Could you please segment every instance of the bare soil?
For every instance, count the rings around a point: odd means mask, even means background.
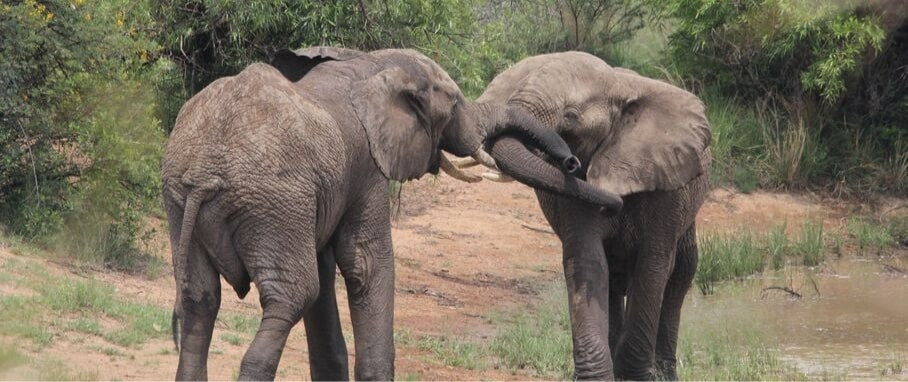
[[[472,341],[491,341],[497,331],[487,318],[496,312],[527,308],[538,299],[540,288],[562,279],[560,244],[555,235],[545,232],[547,225],[531,189],[517,183],[491,183],[465,184],[445,176],[429,177],[404,185],[393,233],[396,261],[395,328],[415,336],[441,335],[465,338]],[[158,339],[130,348],[117,347],[96,336],[67,332],[39,351],[24,349],[30,357],[43,357],[60,360],[67,367],[88,377],[109,380],[172,379],[176,368],[177,358],[170,340]],[[796,226],[806,218],[821,219],[829,226],[837,226],[848,212],[845,207],[821,203],[817,196],[757,192],[748,196],[719,188],[700,211],[698,230],[723,231],[743,226],[750,230],[767,230],[786,219]],[[53,272],[73,274],[104,281],[115,286],[118,296],[170,308],[174,297],[173,279],[169,269],[170,254],[165,241],[161,239],[157,254],[169,263],[162,275],[153,279],[116,272],[84,272],[59,262],[35,258]],[[535,379],[530,371],[514,372],[494,367],[490,370],[465,370],[442,365],[428,352],[414,347],[398,346],[396,364],[397,375],[430,380]],[[226,325],[220,321],[215,330],[209,366],[210,379],[222,380],[235,378],[250,335],[245,333],[245,344],[233,345],[222,338]],[[291,335],[280,365],[278,379],[290,380],[308,379],[307,352],[304,330],[300,324]],[[244,300],[239,300],[225,283],[221,314],[258,314],[258,296],[254,291]],[[351,371],[353,363],[352,335],[342,278],[338,277],[338,292],[342,321],[349,344]],[[37,374],[34,366],[22,366],[0,374],[3,379],[28,378]],[[0,260],[24,256],[0,245]],[[2,294],[16,294],[29,292],[4,285],[0,289]],[[96,349],[114,348],[123,354],[109,355]],[[22,342],[14,338],[0,338],[5,344]]]

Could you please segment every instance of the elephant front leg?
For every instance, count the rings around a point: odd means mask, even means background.
[[[307,335],[307,341],[309,350],[310,376],[312,380],[328,380],[333,381],[349,379],[346,342],[343,337],[336,300],[335,283],[336,264],[333,249],[329,247],[318,253],[319,295],[309,310],[304,314],[303,318]]]
[[[394,294],[394,267],[391,237],[389,204],[387,201],[386,188],[381,188],[374,202],[363,208],[359,214],[353,213],[349,221],[345,222],[338,238],[338,243],[335,247],[338,265],[345,280],[354,335],[355,357],[354,375],[357,380],[391,380],[394,376],[393,310]]]
[[[617,378],[628,380],[653,380],[652,375],[657,332],[662,307],[663,295],[672,265],[671,257],[674,253],[674,249],[664,249],[657,245],[648,245],[640,251],[633,272],[630,276],[624,329],[618,340],[615,361],[615,373]]]
[[[563,262],[569,299],[573,346],[573,353],[576,379],[610,380],[614,378],[609,345],[609,292],[608,267],[600,238],[595,235],[576,235],[563,240]]]
[[[663,380],[678,380],[676,365],[677,364],[676,353],[681,310],[684,299],[690,287],[696,272],[698,257],[695,228],[691,227],[680,239],[677,248],[676,263],[665,290],[659,325],[656,347],[656,366]]]

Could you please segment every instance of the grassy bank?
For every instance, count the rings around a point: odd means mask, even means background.
[[[860,256],[871,255],[884,255],[890,253],[892,248],[898,245],[898,241],[908,236],[904,218],[890,220],[882,223],[872,218],[853,216],[848,218],[843,232],[827,232],[820,221],[804,221],[796,233],[790,233],[787,223],[779,224],[765,234],[755,234],[742,227],[731,233],[720,234],[708,232],[699,234],[699,249],[700,255],[695,284],[704,295],[714,293],[716,284],[723,281],[741,279],[769,269],[778,270],[786,266],[803,266],[812,267],[821,264],[828,255],[841,256],[847,252]]]
[[[116,286],[87,276],[93,273],[77,268],[59,268],[50,266],[46,260],[55,256],[24,242],[0,235],[0,302],[0,377],[18,379],[63,380],[95,380],[100,378],[93,365],[65,363],[56,358],[63,350],[75,345],[82,352],[95,353],[112,361],[136,357],[152,341],[166,341],[167,346],[160,351],[171,355],[173,351],[169,342],[171,309],[139,301],[118,293]],[[221,318],[228,331],[240,336],[257,328],[258,320],[239,315],[227,315]]]

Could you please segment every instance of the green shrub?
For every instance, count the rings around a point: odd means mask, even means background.
[[[682,82],[696,85],[694,89],[706,95],[707,105],[733,102],[764,114],[762,128],[753,130],[764,134],[758,156],[748,153],[728,153],[722,135],[726,119],[709,117],[718,136],[713,147],[725,174],[739,169],[727,159],[730,154],[744,162],[764,162],[761,178],[762,185],[801,186],[845,178],[853,188],[895,192],[908,190],[908,157],[904,153],[901,126],[908,122],[908,82],[890,80],[901,76],[900,71],[908,62],[901,30],[907,27],[908,3],[882,0],[863,2],[820,2],[804,0],[746,0],[742,1],[672,0],[664,8],[672,18],[674,30],[669,37],[667,63]],[[709,100],[709,93],[716,91],[728,101]],[[747,113],[733,113],[744,120]],[[853,142],[859,142],[863,147],[855,148]]]
[[[155,116],[155,101],[145,87],[159,70],[149,59],[156,47],[147,34],[138,33],[138,26],[147,24],[145,4],[123,1],[98,2],[28,1],[0,4],[0,82],[5,84],[0,94],[0,220],[11,233],[45,243],[65,226],[69,228],[86,223],[82,218],[101,219],[89,223],[99,225],[93,232],[79,231],[63,236],[66,243],[74,239],[98,240],[92,244],[82,243],[83,252],[105,263],[116,262],[134,249],[141,215],[153,203],[158,187],[158,171],[163,135]]]

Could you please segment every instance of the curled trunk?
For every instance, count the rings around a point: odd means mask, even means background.
[[[462,157],[477,154],[484,142],[489,142],[505,134],[511,134],[521,137],[553,158],[565,171],[572,172],[580,168],[580,162],[572,153],[564,140],[554,131],[545,127],[522,110],[504,105],[477,103],[466,103],[457,108],[455,118],[460,122],[444,132],[443,148],[455,155]]]
[[[492,155],[502,172],[529,186],[581,200],[585,202],[603,207],[608,212],[613,213],[618,211],[622,208],[623,202],[620,196],[593,186],[585,181],[566,174],[534,154],[518,139],[506,133],[489,142],[490,151]]]

